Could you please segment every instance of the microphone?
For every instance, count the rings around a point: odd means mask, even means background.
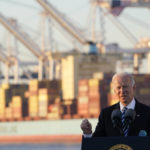
[[[135,118],[136,114],[136,112],[132,109],[127,109],[126,113],[125,114],[125,124],[128,126],[132,124]]]
[[[139,132],[139,136],[143,137],[147,136],[147,132],[144,130],[140,130]]]
[[[120,110],[118,109],[114,109],[116,110],[112,111],[111,116],[111,118],[113,125],[114,128],[119,128],[120,130],[121,126],[121,117],[122,115]]]

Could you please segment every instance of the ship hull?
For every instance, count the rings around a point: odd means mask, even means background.
[[[80,125],[82,121],[82,119],[68,119],[64,120],[46,120],[32,121],[28,121],[8,122],[1,122],[0,125],[0,143],[30,143],[43,142],[62,143],[70,142],[75,143],[80,143],[82,138],[82,132],[80,128]],[[97,119],[90,119],[91,124],[92,122],[93,128],[94,128],[97,122]]]

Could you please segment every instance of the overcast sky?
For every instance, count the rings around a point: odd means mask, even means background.
[[[24,31],[31,35],[34,40],[41,46],[40,42],[41,38],[41,19],[40,15],[43,10],[36,0],[0,0],[0,12],[5,16],[17,19],[17,20],[22,27]],[[89,24],[92,22],[91,17],[92,11],[90,11],[90,4],[89,0],[49,0],[49,2],[59,10],[62,14],[62,16],[69,18],[68,20],[72,22],[75,26],[79,27],[84,34],[90,36],[87,32],[91,30],[91,26]],[[119,17],[115,18],[120,20],[133,37],[138,39],[145,37],[150,37],[150,30],[147,28],[150,24],[150,10],[145,8],[126,8]],[[124,33],[120,32],[115,24],[110,21],[107,17],[104,18],[105,40],[106,43],[112,43],[116,42],[122,47],[134,47],[130,39],[126,37]],[[72,43],[64,33],[63,29],[53,29],[53,36],[54,46],[61,50],[68,50],[73,47]],[[1,37],[0,41],[6,48],[7,34],[5,29],[1,24],[0,27]],[[97,34],[100,35],[99,29],[100,27],[99,20],[100,16],[98,14],[96,15],[97,21]],[[28,56],[28,50],[22,51],[22,53]]]

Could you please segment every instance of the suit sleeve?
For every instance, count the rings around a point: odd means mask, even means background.
[[[105,130],[106,132],[105,127],[104,115],[104,111],[102,110],[100,114],[96,128],[92,136],[93,137],[101,137],[106,136]]]

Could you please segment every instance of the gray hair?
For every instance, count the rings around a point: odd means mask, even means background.
[[[132,75],[128,73],[118,73],[114,74],[114,76],[112,78],[112,84],[113,82],[115,79],[115,78],[119,76],[120,77],[128,77],[130,80],[133,88],[134,84],[135,86],[135,81]]]

